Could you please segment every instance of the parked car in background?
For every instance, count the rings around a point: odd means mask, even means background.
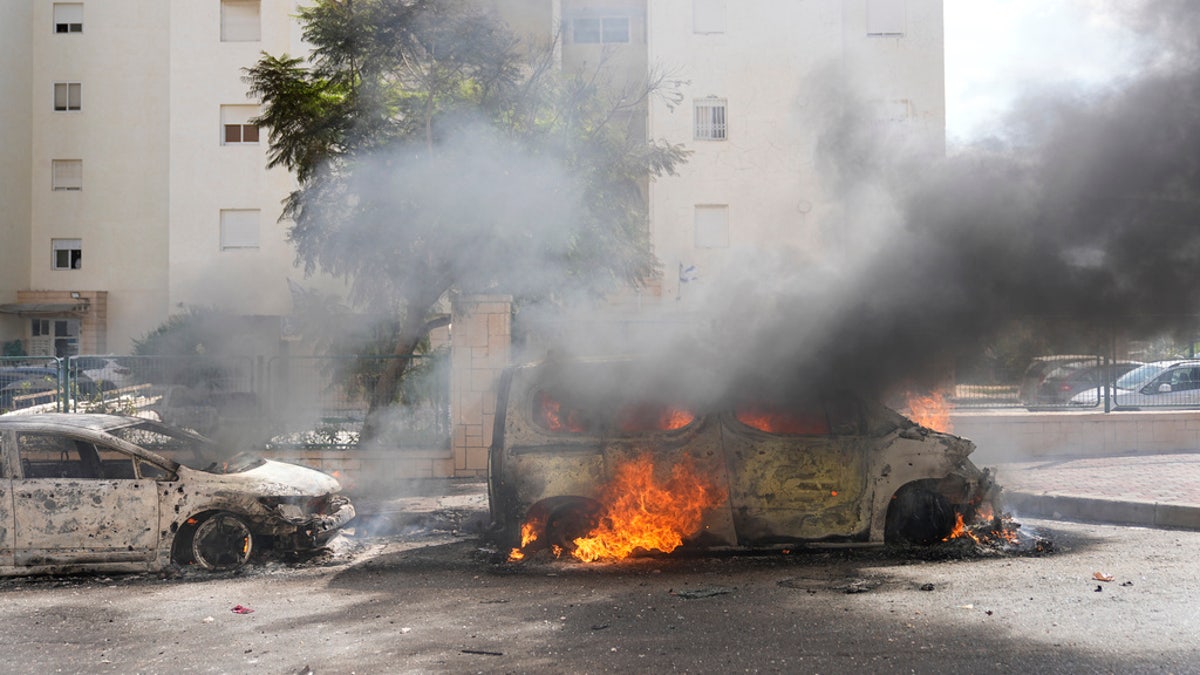
[[[84,356],[72,358],[68,363],[75,373],[81,373],[94,382],[102,389],[106,390],[128,386],[134,382],[133,371],[121,363],[116,357],[108,356]]]
[[[1050,374],[1056,372],[1062,374],[1069,373],[1079,369],[1099,365],[1102,361],[1101,357],[1094,355],[1048,355],[1036,357],[1032,359],[1023,374],[1018,387],[1018,400],[1025,405],[1036,405],[1040,388]]]
[[[1104,364],[1097,360],[1091,361],[1067,361],[1058,363],[1045,370],[1029,398],[1021,401],[1030,408],[1067,406],[1075,395],[1086,390],[1094,390],[1105,384],[1111,383],[1128,372],[1144,364],[1137,361],[1117,361]]]
[[[213,570],[233,569],[247,563],[259,550],[296,551],[322,546],[356,515],[334,477],[306,467],[234,453],[192,432],[143,418],[108,415],[49,413],[0,415],[0,575],[94,571],[156,571],[173,563]]]
[[[1114,382],[1110,391],[1110,400],[1114,408],[1128,410],[1158,408],[1200,408],[1200,360],[1165,360],[1145,364],[1129,371]],[[1098,387],[1077,393],[1070,402],[1073,407],[1097,407],[1103,402],[1103,391]]]

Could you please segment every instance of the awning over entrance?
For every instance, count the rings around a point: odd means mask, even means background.
[[[45,317],[69,315],[79,315],[87,313],[90,306],[88,302],[58,303],[18,303],[0,304],[0,313],[13,314],[29,317],[34,316],[41,316]]]

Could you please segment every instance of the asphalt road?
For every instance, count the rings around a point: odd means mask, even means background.
[[[474,538],[439,534],[367,540],[328,565],[270,565],[227,577],[193,574],[165,581],[149,575],[0,580],[0,671],[27,673],[300,673],[501,672],[887,672],[1200,673],[1200,533],[1032,521],[1025,523],[1055,543],[1045,555],[950,557],[889,551],[828,552],[651,559],[600,565],[536,561],[519,565],[497,564]],[[1097,581],[1096,571],[1113,575],[1113,581]],[[234,613],[238,604],[254,612]]]

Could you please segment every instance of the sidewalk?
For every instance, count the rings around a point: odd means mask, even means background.
[[[1017,516],[1115,524],[1200,530],[1200,452],[1084,458],[1064,457],[985,465],[993,469],[1003,490],[1004,508]],[[423,483],[422,495],[381,500],[356,500],[362,518],[358,525],[368,531],[400,531],[408,528],[462,531],[476,531],[486,526],[488,507],[486,483],[481,479],[434,479]]]
[[[1200,530],[1200,453],[1161,454],[1082,458],[1074,457],[1051,458],[993,465],[997,481],[1003,488],[1004,506],[1018,517],[1038,517],[1076,521]]]

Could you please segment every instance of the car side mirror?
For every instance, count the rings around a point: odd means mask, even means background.
[[[1167,383],[1162,383],[1158,388],[1158,393],[1163,394],[1172,392],[1172,388],[1171,384]]]

